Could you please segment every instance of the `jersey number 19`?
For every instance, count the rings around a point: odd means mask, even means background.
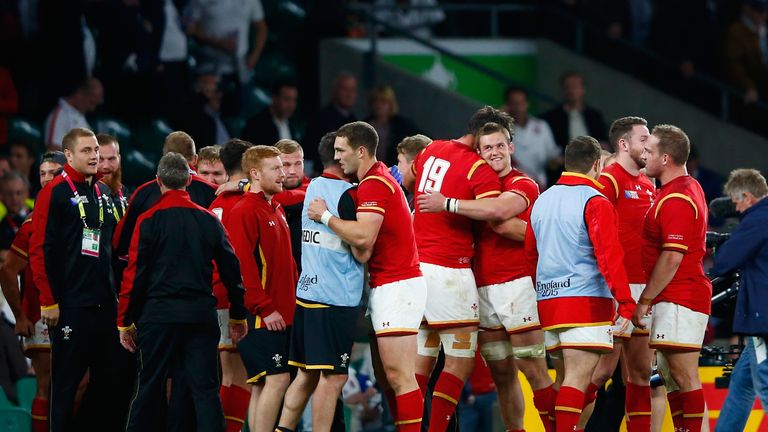
[[[448,161],[430,156],[424,164],[422,177],[417,189],[419,193],[432,192],[440,192],[444,178],[451,163]]]

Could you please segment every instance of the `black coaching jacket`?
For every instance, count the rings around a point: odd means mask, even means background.
[[[118,327],[124,328],[136,323],[192,323],[216,320],[216,299],[213,293],[213,261],[217,266],[221,280],[227,289],[230,306],[230,320],[245,320],[244,292],[239,262],[232,248],[227,234],[218,218],[211,212],[192,202],[188,192],[181,190],[172,190],[165,193],[151,209],[140,216],[136,224],[129,251],[128,266],[123,275],[118,311]]]

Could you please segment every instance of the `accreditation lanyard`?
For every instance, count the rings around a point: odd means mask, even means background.
[[[73,182],[66,172],[63,172],[62,174],[69,186],[77,203],[80,216],[84,226],[86,229],[90,229],[87,224],[86,219],[86,213],[82,198],[77,191]],[[104,213],[100,189],[96,183],[95,188],[95,193],[99,208],[99,225],[97,229],[100,230],[104,221]]]

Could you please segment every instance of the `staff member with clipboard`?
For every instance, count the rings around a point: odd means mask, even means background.
[[[99,146],[93,131],[76,127],[66,134],[62,143],[67,162],[63,173],[45,186],[38,196],[30,246],[31,264],[35,282],[40,292],[41,318],[48,327],[52,346],[50,431],[85,430],[119,430],[123,427],[130,393],[131,359],[119,345],[115,327],[117,299],[111,267],[111,237],[115,225],[114,208],[108,187],[98,181]],[[89,371],[89,384],[78,414],[84,423],[73,425],[73,403],[78,386],[86,371]]]

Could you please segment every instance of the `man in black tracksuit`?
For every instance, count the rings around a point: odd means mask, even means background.
[[[129,205],[123,217],[115,230],[113,242],[115,258],[120,260],[115,262],[117,284],[120,285],[122,278],[122,274],[127,264],[127,255],[136,223],[139,217],[157,203],[161,196],[160,186],[157,181],[153,179],[138,187],[131,196]],[[192,138],[184,132],[176,131],[166,137],[163,148],[163,153],[172,152],[181,154],[187,161],[190,167],[195,166],[197,161],[196,147]],[[186,189],[193,202],[207,209],[215,199],[216,186],[196,174],[191,170],[191,181]]]
[[[97,166],[99,157],[97,140],[90,130],[77,128],[70,131],[62,141],[67,161],[62,174],[46,185],[38,195],[30,246],[30,259],[35,283],[40,291],[41,318],[48,327],[52,346],[50,416],[50,430],[55,432],[74,430],[120,430],[124,424],[130,392],[131,366],[132,357],[119,347],[114,323],[117,307],[117,299],[111,266],[111,238],[115,221],[108,187],[98,181]],[[89,384],[79,412],[82,424],[73,425],[72,410],[76,392],[85,371],[89,370]]]
[[[180,154],[169,152],[161,159],[158,169],[158,180],[163,194],[159,201],[138,219],[129,251],[129,260],[121,288],[118,317],[121,344],[131,352],[138,350],[140,362],[136,396],[132,402],[127,430],[139,432],[165,430],[165,384],[171,368],[182,370],[194,402],[198,431],[224,432],[225,424],[219,394],[217,359],[220,334],[212,285],[213,261],[217,266],[220,277],[227,289],[230,306],[230,335],[236,344],[248,331],[245,323],[244,292],[239,264],[222,225],[213,213],[193,203],[185,189],[190,176],[185,159]],[[189,413],[168,413],[172,415],[183,416]]]

